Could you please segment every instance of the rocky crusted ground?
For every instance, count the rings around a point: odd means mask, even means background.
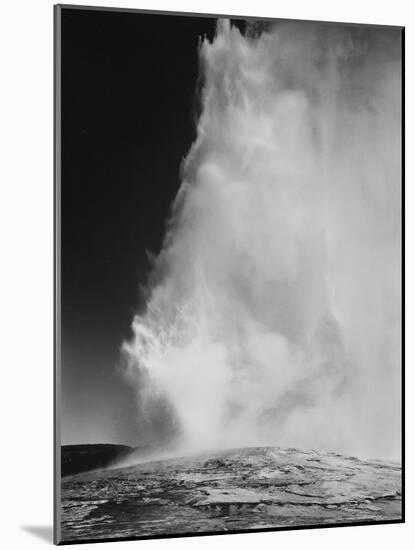
[[[369,521],[401,520],[401,469],[399,465],[376,461],[365,461],[336,454],[267,447],[263,448],[248,448],[149,462],[128,467],[84,473],[65,478],[62,482],[62,541],[72,541],[86,539],[111,538],[226,531]]]

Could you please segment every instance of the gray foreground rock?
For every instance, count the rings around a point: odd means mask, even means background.
[[[377,461],[365,461],[332,453],[321,453],[291,449],[263,447],[229,450],[214,454],[206,453],[185,457],[148,462],[126,467],[84,473],[65,478],[62,482],[62,541],[92,539],[211,532],[373,521],[400,520],[402,511],[401,490],[401,470],[400,465]]]

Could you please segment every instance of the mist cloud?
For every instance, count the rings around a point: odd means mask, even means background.
[[[133,340],[122,345],[129,373],[137,389],[140,420],[163,441],[173,435],[182,449],[266,444],[310,447],[376,457],[399,457],[400,441],[401,302],[400,271],[401,192],[400,151],[400,32],[396,30],[292,23],[249,29],[244,36],[227,21],[219,21],[214,41],[203,40],[200,46],[201,108],[196,140],[184,161],[182,185],[174,202],[162,251],[154,262],[146,312],[133,318]]]

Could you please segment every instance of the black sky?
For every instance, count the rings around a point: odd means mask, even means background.
[[[140,434],[137,430],[134,396],[118,370],[120,343],[130,335],[130,325],[134,312],[143,307],[138,285],[145,283],[150,268],[146,250],[157,253],[160,248],[170,205],[179,187],[180,165],[195,136],[196,96],[198,73],[198,44],[201,36],[214,37],[215,19],[62,8],[62,164],[61,168],[62,196],[62,443],[101,442],[140,443]]]

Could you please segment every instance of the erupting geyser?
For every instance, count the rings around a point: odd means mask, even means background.
[[[401,332],[400,213],[401,203],[400,142],[400,34],[385,29],[279,23],[259,29],[252,24],[244,35],[227,21],[220,21],[212,44],[205,39],[200,44],[201,110],[196,139],[183,165],[183,183],[174,202],[163,247],[154,264],[146,312],[133,318],[133,340],[122,345],[129,372],[137,385],[141,419],[163,438],[173,433],[182,449],[259,445],[283,445],[346,452],[364,456],[400,458],[400,336]]]

